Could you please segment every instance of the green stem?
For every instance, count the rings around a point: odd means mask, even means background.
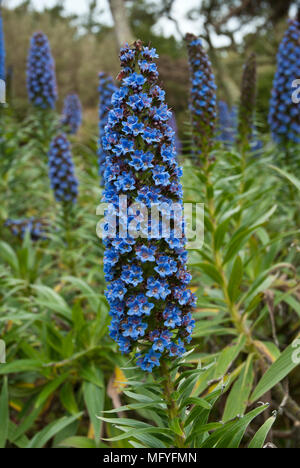
[[[174,398],[175,387],[171,377],[170,370],[167,362],[163,361],[160,368],[162,379],[163,377],[163,392],[165,401],[167,405],[167,409],[169,422],[169,426],[174,427],[174,422],[178,422],[178,433],[176,433],[174,441],[177,448],[185,448],[185,435],[183,425],[181,421],[179,408],[177,402]]]

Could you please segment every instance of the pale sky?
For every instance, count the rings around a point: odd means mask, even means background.
[[[200,24],[198,24],[194,21],[190,21],[185,18],[187,12],[194,7],[199,6],[199,0],[175,0],[174,6],[172,12],[173,16],[179,21],[180,27],[183,34],[189,32],[200,33]],[[64,4],[66,12],[71,13],[75,13],[79,15],[83,15],[87,13],[88,9],[89,0],[65,0]],[[156,24],[156,31],[162,32],[166,36],[174,35],[177,37],[176,29],[173,22],[167,19],[163,18]],[[98,0],[98,9],[102,10],[103,12],[100,17],[102,22],[109,25],[113,24],[108,3],[108,0]],[[50,7],[56,4],[58,0],[32,0],[32,3],[36,9],[41,10],[45,7]],[[23,0],[3,0],[3,4],[7,7],[12,8],[21,4]],[[214,41],[216,46],[227,44],[228,38],[215,36]]]
[[[196,22],[186,19],[186,13],[194,7],[198,7],[201,0],[175,0],[172,12],[173,17],[179,22],[180,28],[183,34],[190,32],[197,34],[201,33],[201,21]],[[79,15],[85,15],[88,11],[89,0],[65,0],[64,5],[67,13],[75,13]],[[175,35],[175,37],[178,37],[174,23],[166,18],[162,18],[155,27],[157,32],[161,32],[165,36]],[[98,9],[102,10],[102,14],[100,16],[101,22],[109,25],[113,24],[108,3],[108,0],[98,0]],[[44,7],[50,7],[58,3],[58,0],[31,0],[35,8],[42,11]],[[217,47],[227,45],[229,41],[228,37],[215,35],[213,33],[212,37],[214,44]],[[2,0],[5,6],[13,8],[22,3],[22,0]],[[238,42],[242,37],[241,33],[236,33],[235,38]],[[244,28],[243,32],[246,33],[253,31],[253,28],[249,27],[250,28]],[[237,25],[232,24],[233,28]],[[158,2],[161,0],[156,0],[154,1]]]

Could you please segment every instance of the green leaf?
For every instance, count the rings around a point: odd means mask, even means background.
[[[182,402],[181,407],[182,408],[183,408],[188,405],[190,405],[199,406],[208,410],[212,410],[212,406],[209,402],[202,398],[193,397],[189,397]]]
[[[228,421],[234,418],[239,415],[243,415],[247,407],[248,403],[248,399],[252,389],[252,385],[254,377],[253,368],[253,355],[249,355],[249,356],[237,380],[234,384],[227,399],[223,416],[223,421]]]
[[[44,428],[35,435],[26,448],[42,448],[46,445],[49,440],[66,427],[71,424],[79,418],[83,413],[79,413],[73,416],[67,417],[63,417],[58,420],[51,423]]]
[[[5,448],[7,439],[8,438],[9,418],[9,411],[8,392],[8,388],[7,377],[4,377],[3,381],[2,390],[0,396],[0,422],[1,420],[0,427],[0,448]]]
[[[248,447],[249,448],[263,448],[266,438],[276,419],[275,417],[270,417],[257,432],[251,441]]]
[[[201,446],[201,448],[238,448],[240,444],[242,438],[248,426],[252,420],[268,408],[270,406],[267,404],[259,407],[251,411],[241,418],[234,421],[227,422],[222,428],[218,429],[211,435],[207,438]]]
[[[18,272],[19,268],[19,262],[17,256],[15,252],[10,245],[2,241],[0,243],[0,257],[6,262],[10,265],[14,272],[14,273]]]
[[[290,182],[300,191],[300,180],[293,175],[273,165],[269,165],[269,167],[276,171],[280,174]]]
[[[63,385],[60,391],[60,399],[65,409],[71,414],[77,414],[79,411],[77,403],[74,394],[73,387],[71,383],[72,382],[67,382],[67,383]]]
[[[91,421],[93,425],[95,435],[95,439],[96,443],[100,440],[102,422],[98,417],[102,411],[104,406],[104,402],[105,396],[104,389],[92,383],[88,382],[83,382],[83,393],[85,402],[89,415]]]
[[[3,375],[13,373],[32,371],[36,371],[40,370],[42,366],[42,362],[36,360],[30,359],[22,359],[17,361],[5,364],[1,364],[0,367],[0,375]]]
[[[284,350],[280,356],[271,366],[266,372],[261,379],[258,384],[251,396],[251,402],[254,402],[276,385],[276,384],[282,380],[294,369],[300,364],[300,334],[297,339]]]
[[[69,377],[69,373],[65,373],[63,374],[47,384],[42,388],[37,399],[35,403],[35,408],[37,408],[42,405],[43,405],[50,395],[55,392],[58,387]]]
[[[230,277],[228,287],[228,293],[232,303],[234,303],[239,295],[241,282],[242,282],[243,274],[243,263],[240,256],[238,255],[234,263]]]
[[[210,263],[206,262],[199,262],[201,263],[192,264],[189,266],[198,268],[202,271],[214,281],[220,285],[224,284],[223,283],[223,279],[221,275],[214,265]]]
[[[78,436],[74,436],[66,439],[59,443],[59,446],[65,447],[76,448],[97,448],[95,441],[90,439],[86,437]]]
[[[214,379],[218,380],[219,379],[224,376],[228,369],[237,357],[241,351],[244,347],[246,341],[246,337],[241,335],[238,339],[238,344],[225,347],[221,352],[217,360],[214,375]]]
[[[44,307],[60,314],[71,322],[72,318],[72,312],[64,299],[56,292],[52,289],[46,286],[42,285],[35,285],[31,287],[33,287],[38,293],[39,298],[35,301],[40,305]]]

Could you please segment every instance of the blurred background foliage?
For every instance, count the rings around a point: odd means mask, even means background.
[[[31,35],[37,30],[41,30],[48,35],[56,62],[56,67],[61,107],[64,97],[71,92],[77,92],[81,97],[83,105],[86,110],[85,119],[95,122],[98,101],[97,90],[97,71],[109,72],[114,78],[118,72],[118,61],[114,30],[103,19],[103,12],[107,14],[95,0],[87,0],[88,14],[79,17],[73,14],[68,14],[64,8],[64,1],[59,1],[53,8],[46,8],[41,12],[35,10],[30,0],[25,0],[15,9],[4,8],[3,14],[8,58],[7,65],[11,79],[9,86],[9,92],[20,112],[25,112],[27,101],[25,81],[27,50]],[[186,2],[185,17],[192,21],[192,32],[203,37],[214,66],[219,96],[230,104],[236,103],[238,99],[242,67],[249,50],[257,52],[258,61],[258,112],[264,122],[268,111],[269,99],[275,68],[276,52],[286,26],[286,20],[290,7],[298,2],[288,1],[237,1],[199,0],[199,6],[195,7],[196,2]],[[124,2],[127,9],[129,25],[133,37],[140,37],[157,48],[160,56],[159,62],[160,76],[167,93],[168,104],[176,113],[182,135],[182,125],[186,118],[186,105],[188,93],[188,71],[186,51],[183,41],[184,32],[173,14],[175,0],[136,0]],[[166,37],[162,28],[156,26],[163,17],[175,24],[176,36]],[[4,2],[4,6],[9,6],[9,2]]]

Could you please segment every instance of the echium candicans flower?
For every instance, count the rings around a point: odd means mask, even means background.
[[[174,133],[174,137],[176,152],[177,154],[181,154],[182,150],[182,144],[179,138],[178,133],[178,129],[177,124],[176,117],[174,112],[172,112],[171,119],[170,117],[169,124],[172,129]]]
[[[292,99],[296,92],[294,82],[300,79],[300,20],[290,20],[289,26],[280,45],[277,57],[277,70],[274,81],[270,106],[269,119],[273,138],[277,143],[288,142],[300,143],[300,109],[298,99]]]
[[[207,54],[203,47],[201,39],[191,34],[187,34],[186,38],[189,60],[191,86],[190,95],[190,102],[189,106],[191,114],[194,149],[195,154],[203,160],[207,159],[212,148],[217,114],[216,87],[214,75],[212,70],[212,66]]]
[[[76,134],[81,126],[82,120],[82,108],[80,100],[77,94],[69,94],[65,99],[61,122],[61,124],[67,127],[70,134]]]
[[[253,52],[249,57],[244,66],[241,88],[241,94],[238,119],[238,142],[244,146],[250,145],[252,137],[255,132],[254,127],[254,123],[256,100],[256,76],[257,72],[256,61],[256,56]]]
[[[60,134],[53,139],[51,143],[48,158],[49,176],[51,184],[51,188],[53,189],[56,201],[64,203],[76,203],[78,192],[78,182],[75,174],[70,145],[65,134]]]
[[[5,67],[5,56],[6,54],[5,49],[4,34],[3,27],[3,23],[1,7],[0,5],[0,78],[1,80],[5,80],[6,76]]]
[[[105,134],[105,127],[107,123],[108,113],[110,109],[111,105],[111,98],[116,89],[114,82],[111,76],[103,72],[99,73],[99,89],[98,87],[99,94],[99,145],[98,154],[99,174],[101,177],[101,182],[103,186],[104,184],[103,177],[105,169],[106,154],[102,146],[102,139]]]
[[[57,89],[55,71],[54,61],[47,36],[41,32],[37,32],[32,36],[27,65],[27,89],[30,102],[36,107],[44,109],[54,108],[57,97]]]
[[[26,219],[9,219],[5,221],[4,225],[10,230],[12,234],[20,239],[24,238],[27,231],[29,231],[30,236],[33,241],[42,240],[47,239],[47,232],[49,227],[47,222],[43,219],[31,218]]]
[[[230,109],[228,105],[225,101],[220,100],[218,103],[218,140],[222,142],[227,146],[234,142],[236,133],[237,123],[237,111],[236,106]]]
[[[176,236],[175,225],[182,226],[182,188],[180,181],[182,171],[177,162],[173,132],[168,123],[171,115],[165,102],[165,93],[158,84],[158,71],[154,60],[157,56],[155,49],[144,46],[140,40],[121,49],[120,57],[122,70],[118,77],[122,86],[112,96],[113,107],[110,111],[103,141],[103,148],[108,154],[104,177],[105,185],[103,201],[109,204],[105,219],[104,233],[109,230],[115,216],[118,229],[117,235],[107,235],[104,239],[105,246],[104,269],[106,279],[109,283],[106,293],[111,315],[110,335],[117,342],[124,353],[136,351],[137,365],[150,373],[155,366],[159,366],[161,359],[182,355],[185,351],[185,344],[190,342],[194,323],[191,312],[195,304],[195,297],[187,286],[192,279],[186,267],[187,255],[185,248],[186,236]],[[153,216],[150,207],[160,206],[160,211],[168,214],[171,221],[170,231],[165,236],[161,230],[163,222]],[[180,207],[179,220],[171,207],[174,203]],[[121,200],[126,196],[125,216]],[[132,222],[137,224],[130,229]]]

